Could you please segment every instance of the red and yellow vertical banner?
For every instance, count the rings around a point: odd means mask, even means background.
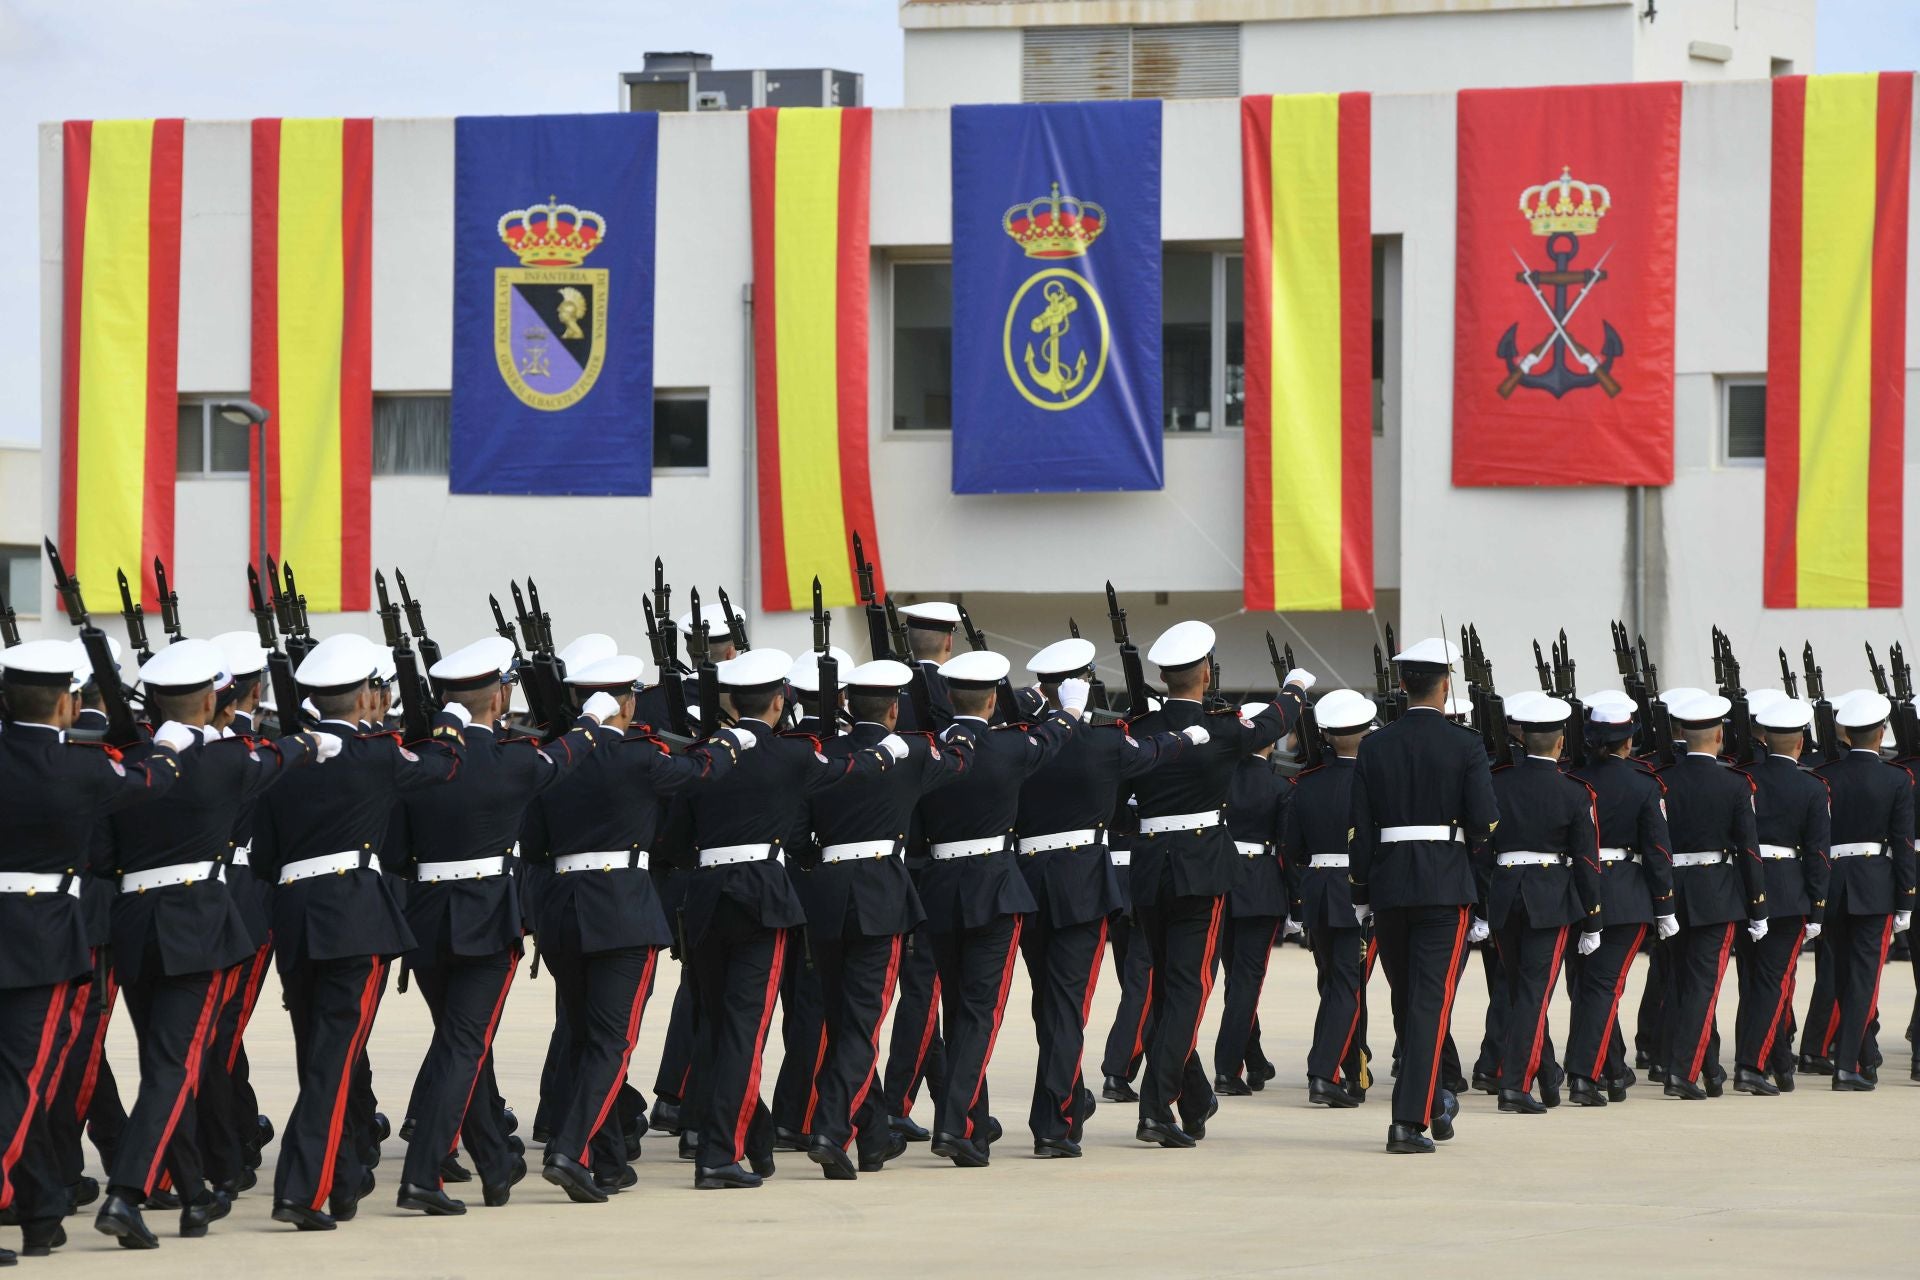
[[[270,553],[292,566],[313,611],[362,611],[370,607],[372,121],[365,119],[257,120],[252,134],[253,399],[270,413],[266,475],[255,462],[254,486],[266,485]]]
[[[172,556],[177,418],[177,367],[183,140],[182,120],[68,121],[63,132],[63,236],[60,542],[67,567],[83,582],[105,587],[119,569],[141,582],[145,606],[157,607],[152,558]]]
[[[1909,186],[1914,77],[1911,72],[1779,78],[1773,84],[1769,355],[1767,401],[1765,606],[1772,608],[1892,608],[1902,606],[1904,380]]]
[[[849,605],[857,601],[850,538],[860,532],[876,568],[879,562],[868,465],[868,315],[871,112],[863,108],[769,108],[752,110],[749,123],[754,279],[755,404],[763,608],[772,612],[811,607],[811,580],[818,574],[826,605]]]
[[[1368,609],[1373,605],[1370,158],[1370,95],[1349,93],[1247,97],[1242,104],[1244,207],[1244,315],[1246,360],[1244,604],[1255,611]]]

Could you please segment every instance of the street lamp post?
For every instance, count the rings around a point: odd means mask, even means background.
[[[268,455],[267,434],[268,412],[250,400],[217,402],[212,408],[226,421],[234,425],[249,426],[255,430],[258,465],[257,500],[255,515],[257,567],[262,574],[266,572],[269,554],[267,478]]]

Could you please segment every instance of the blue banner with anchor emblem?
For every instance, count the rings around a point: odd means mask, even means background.
[[[454,331],[449,485],[454,493],[645,496],[651,493],[657,116],[649,113],[534,117],[464,117],[456,120]]]
[[[1161,108],[1159,101],[960,106],[952,110],[953,326],[953,492],[957,493],[1155,490],[1162,488]]]

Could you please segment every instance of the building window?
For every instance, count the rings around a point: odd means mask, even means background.
[[[1221,256],[1202,251],[1167,251],[1163,257],[1162,365],[1162,408],[1164,429],[1170,432],[1209,431],[1216,420],[1214,399],[1215,295],[1215,261]]]
[[[1766,437],[1766,383],[1764,377],[1742,377],[1720,378],[1723,458],[1728,463],[1764,462]]]
[[[901,262],[891,264],[892,346],[892,421],[895,430],[947,430],[951,429],[952,371],[952,270],[950,262]]]
[[[1226,23],[1155,26],[1030,27],[1023,30],[1022,99],[1029,102],[1116,99],[1239,97],[1240,91],[1240,25]]]
[[[213,410],[214,403],[243,396],[182,398],[177,409],[177,475],[182,477],[245,476],[250,472],[254,444],[252,427],[231,423]]]
[[[418,476],[445,476],[449,472],[451,396],[446,394],[393,394],[373,396],[373,450],[372,473],[377,476],[413,475]]]
[[[709,394],[706,388],[656,389],[654,396],[653,467],[656,472],[673,473],[705,473],[708,467],[709,411]]]
[[[39,616],[41,580],[41,547],[7,545],[0,547],[0,587],[4,588],[6,603],[18,618],[35,618]]]

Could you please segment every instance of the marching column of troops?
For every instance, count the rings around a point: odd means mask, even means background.
[[[201,1236],[252,1186],[274,1131],[250,1088],[245,1038],[271,960],[294,1034],[298,1097],[278,1130],[271,1217],[301,1230],[334,1230],[372,1190],[389,1121],[377,1109],[368,1039],[388,991],[418,985],[434,1027],[406,1103],[397,1205],[435,1216],[466,1212],[447,1185],[478,1179],[485,1206],[502,1206],[528,1170],[525,1143],[495,1081],[491,1047],[530,941],[551,979],[554,1024],[530,1136],[545,1147],[540,1172],[575,1202],[602,1202],[631,1185],[644,1131],[674,1133],[699,1189],[760,1187],[781,1149],[801,1152],[834,1181],[879,1172],[917,1140],[958,1167],[986,1167],[1002,1134],[987,1082],[1016,967],[1025,963],[1039,1055],[1027,1115],[1035,1157],[1076,1158],[1097,1103],[1087,1064],[1088,1019],[1108,951],[1123,991],[1098,1067],[1100,1101],[1137,1104],[1138,1141],[1188,1149],[1205,1139],[1222,1096],[1260,1092],[1278,1073],[1262,1046],[1259,996],[1274,946],[1304,931],[1318,972],[1306,1098],[1335,1109],[1362,1105],[1373,1082],[1366,986],[1377,962],[1390,980],[1393,1082],[1387,1151],[1419,1154],[1454,1136],[1461,1092],[1484,1088],[1507,1113],[1624,1102],[1640,1068],[1683,1100],[1723,1092],[1716,1002],[1730,958],[1740,962],[1733,1086],[1759,1096],[1792,1090],[1797,1068],[1864,1092],[1878,1080],[1878,978],[1915,899],[1914,776],[1882,751],[1890,699],[1861,690],[1834,704],[1846,749],[1814,769],[1802,759],[1813,707],[1784,693],[1750,697],[1758,749],[1737,769],[1722,759],[1728,698],[1694,689],[1666,694],[1670,766],[1636,756],[1647,704],[1624,693],[1589,694],[1581,711],[1545,692],[1507,698],[1503,724],[1469,729],[1451,683],[1460,650],[1436,638],[1397,654],[1399,712],[1346,688],[1310,700],[1311,674],[1291,669],[1271,700],[1235,706],[1218,699],[1211,627],[1183,621],[1150,647],[1164,693],[1131,720],[1090,710],[1097,648],[1076,634],[1038,652],[1019,691],[1001,654],[952,651],[961,610],[936,602],[904,608],[911,661],[753,649],[716,637],[710,681],[643,687],[644,662],[591,634],[555,654],[577,718],[515,728],[516,643],[493,635],[437,659],[426,674],[438,706],[397,732],[395,653],[354,634],[320,640],[297,662],[298,732],[264,731],[270,651],[251,632],[172,642],[138,671],[148,728],[120,749],[80,739],[100,725],[98,660],[61,641],[5,649],[0,804],[0,1210],[36,1256],[64,1243],[63,1218],[99,1199],[95,1226],[129,1248],[158,1247],[144,1212],[177,1208],[181,1236]],[[1454,995],[1479,942],[1488,942],[1489,1023],[1469,1082],[1451,1035]],[[630,1082],[633,1050],[665,954],[680,962],[651,1106]],[[102,1045],[116,1003],[132,1021],[140,1056],[127,1107]],[[659,732],[678,700],[719,696],[727,725],[690,741]],[[1653,954],[1631,1067],[1619,1011],[1632,961]],[[1797,1058],[1793,1002],[1798,953],[1818,938],[1817,987]],[[1568,1040],[1557,1055],[1546,1015],[1564,971],[1572,1003]],[[1219,977],[1224,1005],[1208,1071],[1199,1029]],[[83,1174],[82,1134],[99,1150],[105,1187]],[[785,1049],[775,1081],[762,1068],[776,1033]],[[911,1118],[924,1085],[932,1127]]]

